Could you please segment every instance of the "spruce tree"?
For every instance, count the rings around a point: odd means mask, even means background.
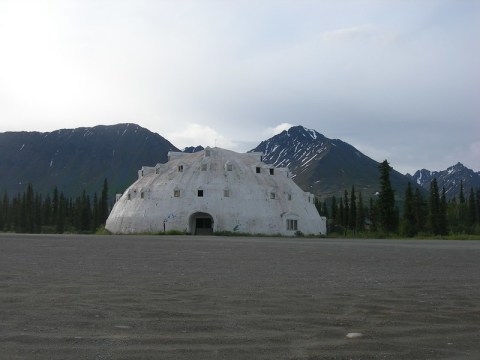
[[[440,200],[438,186],[436,178],[431,181],[430,186],[429,212],[428,218],[429,222],[429,228],[432,234],[438,235],[440,230],[439,227],[440,204]]]
[[[360,232],[364,231],[365,227],[365,210],[362,197],[362,193],[360,192],[359,192],[357,205],[356,222],[356,230]]]
[[[344,226],[346,228],[350,227],[349,226],[349,218],[350,212],[349,199],[348,192],[346,189],[344,192],[344,200],[343,215],[343,219],[342,226]]]
[[[467,224],[467,228],[470,233],[473,233],[474,223],[475,225],[476,219],[476,209],[475,194],[472,187],[470,190],[468,201],[468,209]]]
[[[442,235],[447,235],[448,233],[447,209],[446,192],[445,187],[443,187],[442,190],[442,194],[440,199],[439,212],[439,219],[438,223],[439,229],[439,234]]]
[[[331,203],[331,217],[334,222],[336,222],[337,218],[337,201],[335,196],[332,196]]]
[[[101,197],[100,200],[99,208],[100,214],[100,222],[101,224],[105,224],[109,214],[108,201],[108,182],[106,177],[104,180]]]
[[[414,197],[414,205],[415,227],[417,231],[418,232],[423,231],[426,229],[426,225],[427,211],[426,204],[424,200],[421,192],[419,188],[417,187],[416,186]]]
[[[349,225],[350,229],[354,230],[355,232],[356,228],[357,213],[356,200],[355,189],[353,185],[352,184],[352,188],[350,196],[350,206]]]
[[[380,230],[387,233],[396,231],[396,226],[397,222],[396,215],[395,204],[394,191],[391,185],[390,178],[390,174],[391,168],[387,160],[386,160],[381,163],[379,167],[380,173],[380,189],[378,201],[378,225]]]
[[[463,233],[467,230],[468,225],[468,221],[467,219],[468,215],[468,211],[467,204],[465,199],[463,181],[461,181],[460,188],[459,199],[459,203],[457,207],[458,209],[458,232]]]
[[[403,215],[402,220],[402,234],[406,236],[411,237],[415,236],[417,232],[417,229],[415,215],[415,201],[410,181],[408,182],[407,187],[405,194],[405,202]]]

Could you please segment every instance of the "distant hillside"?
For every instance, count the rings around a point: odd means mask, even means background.
[[[196,145],[198,146],[192,146],[184,148],[183,151],[185,153],[193,153],[198,152],[204,150],[204,147],[200,145]]]
[[[161,136],[135,124],[119,124],[111,126],[97,126],[90,128],[64,129],[51,132],[12,132],[0,133],[0,191],[11,193],[23,192],[27,183],[31,182],[35,190],[44,193],[50,192],[55,185],[68,196],[79,195],[84,188],[89,194],[101,190],[104,178],[108,179],[111,197],[117,192],[121,192],[137,178],[137,170],[144,165],[153,166],[158,163],[167,161],[168,150],[179,151],[176,147]]]
[[[458,198],[460,193],[460,186],[463,181],[464,193],[465,197],[467,197],[471,188],[476,189],[480,188],[480,172],[475,172],[459,162],[455,165],[448,168],[442,171],[431,171],[424,169],[416,171],[413,175],[407,174],[413,183],[420,185],[424,189],[429,190],[431,181],[436,177],[438,185],[440,191],[444,186],[447,199]]]
[[[297,184],[303,189],[325,198],[334,196],[342,196],[345,189],[350,192],[351,186],[355,186],[357,192],[361,191],[365,199],[373,196],[379,189],[379,163],[368,157],[349,144],[337,139],[330,139],[314,130],[305,128],[301,126],[295,126],[267,140],[263,141],[251,151],[259,151],[265,154],[264,161],[273,165],[283,167],[289,167]],[[396,192],[397,198],[403,198],[409,178],[393,170],[390,175],[392,185]]]

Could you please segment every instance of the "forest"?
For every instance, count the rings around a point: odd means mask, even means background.
[[[24,192],[10,199],[6,191],[0,201],[0,231],[23,233],[94,233],[104,225],[109,213],[108,190],[108,182],[105,178],[100,196],[95,192],[92,199],[84,190],[81,196],[73,198],[67,198],[55,186],[51,194],[44,196],[34,190],[32,184],[28,184]]]
[[[459,196],[447,201],[444,187],[439,190],[436,178],[431,181],[429,194],[425,195],[419,188],[413,189],[412,185],[408,183],[402,203],[395,202],[395,195],[390,183],[389,175],[391,168],[386,159],[379,167],[380,190],[377,196],[364,201],[361,192],[356,193],[354,185],[350,191],[345,190],[343,198],[331,197],[330,201],[317,202],[317,207],[321,215],[327,217],[328,234],[351,235],[362,235],[369,237],[392,235],[397,236],[412,237],[439,236],[465,234],[480,235],[480,188],[475,190],[471,188],[466,196],[462,183]]]
[[[444,188],[440,191],[436,179],[432,180],[429,192],[427,196],[418,188],[408,184],[402,202],[396,201],[389,177],[391,168],[386,159],[379,167],[379,176],[380,190],[378,195],[365,201],[361,192],[357,192],[353,185],[349,192],[346,188],[343,198],[332,197],[329,201],[315,202],[320,215],[327,217],[328,234],[332,236],[360,236],[365,237],[392,236],[413,237],[440,236],[462,234],[480,235],[480,189],[469,189],[466,195],[462,184],[459,196],[447,201]],[[6,192],[0,200],[0,231],[6,232],[29,233],[95,233],[103,229],[111,207],[108,197],[108,182],[105,178],[100,195],[94,193],[92,197],[84,191],[80,197],[68,198],[55,186],[50,194],[45,196],[35,191],[32,185],[28,184],[25,191],[10,198]]]

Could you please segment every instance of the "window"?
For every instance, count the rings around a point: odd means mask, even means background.
[[[206,171],[207,169],[207,164],[201,164],[201,171]]]
[[[231,192],[227,189],[225,189],[224,192],[224,197],[229,197],[230,193]]]
[[[275,199],[276,197],[276,196],[275,192],[270,192],[270,199]]]
[[[160,172],[160,168],[156,168],[155,171],[156,174],[159,174]]]
[[[197,189],[197,196],[199,197],[203,197],[204,195],[204,191],[199,189],[198,191]]]
[[[297,220],[291,219],[287,219],[287,230],[294,231],[296,231],[298,229],[298,225]]]
[[[178,172],[183,172],[184,168],[183,165],[179,165],[178,168]]]
[[[289,201],[291,201],[292,197],[291,193],[290,195],[289,193],[288,196],[287,196]]]
[[[260,167],[256,167],[256,172],[258,175],[261,171],[261,168]]]
[[[144,192],[142,191],[140,195],[141,195],[141,199],[144,199]]]
[[[269,169],[270,175],[274,175],[274,168],[271,168]]]
[[[174,190],[174,197],[180,197],[180,190]]]
[[[227,164],[226,167],[227,172],[228,171],[232,171],[233,169],[233,168],[232,164]]]
[[[130,200],[131,200],[131,195],[129,192],[127,195],[127,199]]]

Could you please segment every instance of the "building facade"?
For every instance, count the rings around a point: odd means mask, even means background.
[[[287,168],[276,168],[262,162],[262,153],[238,153],[224,149],[208,147],[204,150],[196,153],[169,152],[168,162],[151,167],[144,167],[138,172],[139,178],[122,194],[117,195],[117,200],[106,222],[106,228],[113,233],[152,233],[173,230],[183,231],[193,234],[210,234],[214,232],[232,232],[275,235],[294,235],[298,232],[318,235],[326,233],[326,219],[319,216],[315,203],[314,195],[303,191],[294,183]]]

